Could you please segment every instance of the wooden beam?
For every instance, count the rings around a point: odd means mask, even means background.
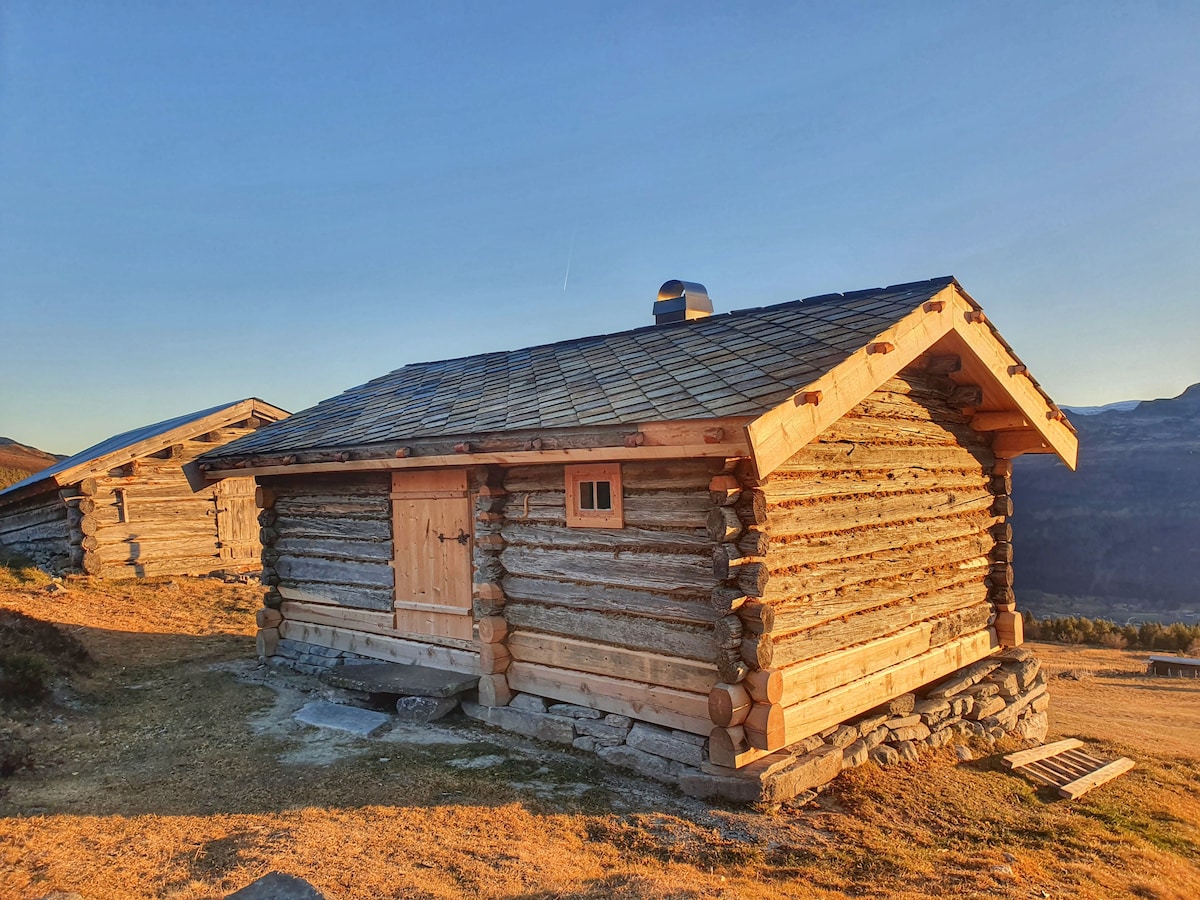
[[[1059,796],[1068,799],[1077,799],[1088,791],[1117,777],[1134,768],[1136,764],[1133,760],[1122,757],[1093,772],[1063,786],[1059,790]]]
[[[784,709],[786,744],[792,744],[877,706],[880,702],[918,688],[987,656],[1000,645],[992,628],[949,643]]]
[[[1007,755],[1003,757],[1002,761],[1008,768],[1014,768],[1055,755],[1062,752],[1083,747],[1083,742],[1077,739],[1066,739],[1060,741]]]
[[[824,430],[847,413],[864,398],[914,360],[954,327],[955,309],[961,314],[961,306],[948,302],[957,292],[951,284],[932,299],[947,301],[940,306],[927,304],[906,316],[817,380],[805,386],[788,400],[754,420],[746,428],[758,476],[763,479]],[[882,343],[892,345],[891,352],[869,352],[868,347]],[[805,399],[813,393],[820,393],[820,402],[816,405]]]
[[[974,431],[984,432],[1030,428],[1030,424],[1023,412],[1012,410],[996,411],[978,412],[971,416],[969,424]]]
[[[734,443],[669,446],[608,447],[553,450],[463,454],[395,459],[352,460],[347,462],[301,463],[292,465],[209,470],[204,475],[210,480],[219,480],[226,477],[361,471],[378,471],[414,468],[475,466],[482,465],[524,465],[689,458],[734,458],[748,456],[749,448],[745,442]]]
[[[1036,431],[1031,429],[1022,431],[1005,431],[997,433],[992,443],[993,453],[999,458],[1012,458],[1027,453],[1036,453],[1051,452],[1051,448]]]

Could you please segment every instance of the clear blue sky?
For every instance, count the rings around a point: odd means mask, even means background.
[[[483,3],[56,2],[0,0],[0,434],[64,454],[128,428],[253,394],[294,411],[404,364],[647,325],[657,285],[671,277],[705,282],[719,311],[954,273],[1059,403],[1081,405],[1176,394],[1200,378],[1200,5],[1192,2],[843,4]]]

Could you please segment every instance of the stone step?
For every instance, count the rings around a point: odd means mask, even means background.
[[[373,694],[438,698],[450,698],[475,688],[480,680],[476,676],[418,665],[389,663],[337,666],[319,677],[331,686]]]

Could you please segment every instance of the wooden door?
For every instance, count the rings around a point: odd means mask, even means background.
[[[465,472],[461,470],[431,470],[392,473],[392,501],[395,584],[395,627],[399,631],[436,641],[440,638],[467,640],[472,639],[472,521]]]
[[[261,545],[259,538],[258,510],[255,501],[255,480],[249,477],[224,478],[216,483],[214,491],[218,547],[221,560],[237,566],[247,566],[260,562]]]

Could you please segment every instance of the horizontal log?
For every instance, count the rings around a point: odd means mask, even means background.
[[[913,491],[959,489],[980,491],[988,489],[989,479],[981,469],[966,471],[913,466],[880,472],[853,470],[828,473],[815,471],[774,473],[762,488],[770,504],[785,504],[791,501],[820,499],[865,494],[874,495],[904,493]]]
[[[795,454],[771,475],[799,472],[885,471],[925,466],[933,470],[987,471],[995,464],[995,456],[989,448],[976,446],[966,447],[951,443],[943,446],[883,444],[871,441],[837,440],[823,436]]]
[[[788,706],[875,672],[888,666],[987,627],[991,613],[989,604],[976,602],[977,594],[945,594],[935,602],[907,603],[863,617],[853,617],[815,634],[807,641],[793,640],[793,647],[781,647],[780,658],[791,660],[780,670],[783,690],[780,702]]]
[[[645,552],[614,553],[610,550],[564,550],[510,545],[501,552],[500,559],[505,570],[512,575],[567,580],[625,588],[676,591],[709,591],[715,583],[709,559],[704,556]]]
[[[851,413],[835,422],[820,435],[821,442],[848,441],[882,444],[935,446],[960,445],[969,448],[987,446],[980,434],[970,429],[968,425],[877,416],[859,416]]]
[[[738,610],[749,600],[739,587],[721,584],[714,587],[710,595],[711,608],[719,616],[725,616]]]
[[[217,542],[213,536],[205,536],[198,538],[191,536],[182,536],[176,539],[162,538],[134,541],[106,540],[100,536],[100,541],[95,550],[103,559],[106,566],[117,563],[135,563],[147,560],[200,557],[218,554]],[[257,554],[253,560],[257,562]]]
[[[859,496],[801,505],[773,505],[770,514],[770,533],[773,539],[782,535],[805,534],[844,530],[849,528],[895,521],[988,510],[996,499],[985,488],[953,490],[932,490],[874,497]]]
[[[626,716],[699,735],[707,735],[712,727],[707,711],[707,694],[693,693],[628,680],[574,672],[521,662],[511,664],[506,676],[512,689]]]
[[[323,559],[280,554],[274,564],[275,571],[285,580],[299,580],[313,582],[327,582],[332,584],[391,589],[394,585],[394,572],[390,565],[382,563]]]
[[[634,490],[682,489],[706,492],[713,473],[713,461],[691,459],[654,461],[626,461],[621,463],[622,482],[626,488]],[[504,470],[503,487],[509,492],[563,490],[565,474],[563,465],[519,465]]]
[[[677,553],[706,553],[711,544],[703,530],[695,529],[689,531],[673,530],[655,530],[631,527],[616,529],[572,528],[544,523],[530,523],[506,521],[500,531],[506,543],[523,546],[553,547],[559,549],[605,549],[610,551],[618,549],[652,550]]]
[[[380,660],[433,667],[468,674],[478,674],[478,654],[471,651],[387,636],[368,634],[340,628],[285,619],[280,628],[280,634],[284,639],[301,641],[345,651]]]
[[[769,560],[777,569],[818,564],[850,559],[876,553],[903,549],[913,545],[953,540],[979,533],[992,533],[991,528],[998,520],[984,512],[977,512],[943,516],[919,521],[905,520],[815,535],[782,536],[772,541]]]
[[[717,646],[724,649],[735,649],[739,647],[743,638],[743,628],[742,621],[735,615],[728,615],[717,620],[714,624],[714,633]]]
[[[717,543],[735,541],[743,534],[744,526],[741,519],[733,508],[718,506],[711,508],[706,517],[706,530],[709,540]]]
[[[794,566],[773,572],[762,596],[764,604],[784,603],[865,582],[906,575],[917,571],[954,564],[988,555],[996,544],[988,532],[977,532],[962,537],[886,550],[848,559],[806,566]],[[775,556],[783,563],[788,557],[782,553]]]
[[[394,558],[392,541],[381,541],[343,540],[328,538],[309,538],[289,536],[275,538],[273,548],[281,555],[306,556],[334,559],[369,561],[388,561]]]
[[[711,626],[702,626],[607,613],[601,613],[549,605],[519,602],[511,595],[504,611],[511,628],[533,630],[639,650],[662,653],[666,655],[707,662],[715,659],[716,647]]]
[[[554,667],[558,669],[596,674],[695,692],[707,692],[716,681],[717,673],[714,664],[674,657],[660,653],[633,650],[609,644],[520,629],[509,632],[507,646],[514,660]]]
[[[986,656],[999,647],[994,632],[990,630],[967,636],[844,685],[788,707],[784,709],[786,743],[792,744],[877,706],[882,699],[894,697],[920,687]]]
[[[833,590],[810,596],[794,603],[780,604],[775,607],[775,633],[778,640],[789,632],[811,629],[828,621],[887,606],[898,601],[943,590],[958,585],[978,584],[983,589],[989,563],[986,558],[981,557],[973,560],[966,560],[938,569],[918,571],[873,582],[860,582],[843,589]]]
[[[214,546],[217,539],[215,516],[194,520],[183,519],[164,523],[150,523],[140,522],[100,525],[91,532],[104,544],[143,541],[191,539],[199,541],[205,541]]]
[[[716,618],[706,596],[697,594],[687,595],[593,585],[551,579],[519,577],[511,574],[504,578],[504,592],[513,599],[545,603],[572,609],[617,613],[662,620],[699,624],[709,624]]]
[[[394,607],[394,592],[390,589],[361,587],[314,582],[281,579],[277,586],[278,593],[285,599],[313,603],[338,605],[352,608],[385,611],[390,614]]]
[[[685,530],[704,528],[711,503],[707,490],[702,493],[662,491],[633,494],[626,492],[623,498],[623,519],[626,527],[649,528],[669,528]],[[565,524],[565,495],[562,490],[533,492],[514,492],[509,494],[504,503],[505,516],[511,522],[544,522],[561,526]]]
[[[956,408],[979,407],[983,402],[984,393],[979,385],[961,385],[946,399],[947,405]]]
[[[11,508],[0,509],[0,535],[50,522],[66,519],[67,507],[56,494],[51,494],[50,499],[34,504],[14,504]]]
[[[373,542],[391,541],[392,531],[390,518],[370,519],[324,518],[296,518],[279,515],[275,519],[273,525],[279,532],[281,536],[312,538],[340,538]]]
[[[736,726],[744,722],[754,702],[744,685],[719,683],[710,690],[708,697],[708,708],[710,718],[715,725],[726,727]]]
[[[390,498],[385,494],[381,496],[358,497],[352,496],[325,496],[321,495],[301,496],[277,495],[273,508],[279,515],[294,518],[309,518],[326,519],[351,518],[374,519],[390,517]]]
[[[214,555],[176,558],[157,558],[151,557],[122,564],[112,564],[105,561],[102,568],[102,576],[106,578],[148,577],[163,575],[195,575],[206,574],[226,567],[228,563],[218,558],[214,550]],[[85,559],[96,554],[86,553]]]
[[[29,525],[0,533],[0,543],[13,546],[23,543],[45,541],[66,541],[71,531],[65,516],[36,525]]]
[[[732,684],[739,683],[747,677],[751,670],[747,663],[741,659],[740,648],[731,650],[719,649],[716,660],[719,677],[722,682]]]

